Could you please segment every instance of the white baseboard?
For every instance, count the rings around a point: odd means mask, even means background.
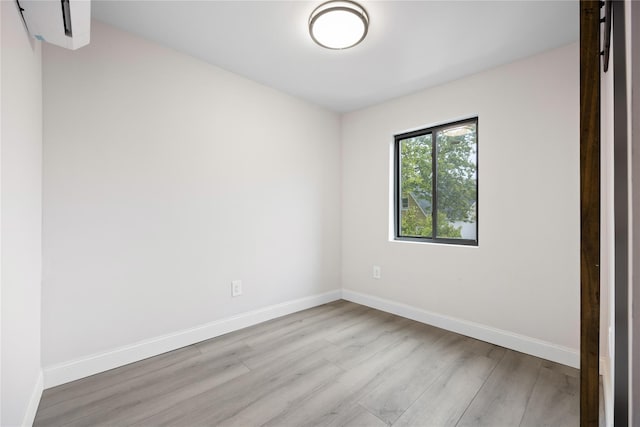
[[[576,368],[579,368],[580,360],[579,350],[577,350],[530,337],[472,322],[443,315],[393,301],[349,290],[343,288],[342,293],[343,299],[397,315],[484,341]]]
[[[311,296],[266,307],[219,320],[192,328],[161,336],[56,365],[45,367],[44,372],[44,387],[49,388],[154,356],[212,338],[282,316],[337,300],[341,298],[341,290],[335,290],[330,292]]]
[[[154,338],[56,365],[44,367],[44,388],[49,388],[170,351],[276,318],[343,298],[350,301],[448,330],[566,365],[579,368],[579,351],[526,336],[476,323],[443,315],[404,304],[349,290],[342,289],[270,306],[173,333]],[[37,409],[37,401],[33,414]]]
[[[29,402],[28,406],[23,419],[22,426],[25,427],[30,427],[33,425],[37,411],[42,395],[44,389],[43,374],[42,369],[39,373],[38,377],[31,396]]]

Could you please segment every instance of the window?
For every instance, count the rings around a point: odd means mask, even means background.
[[[477,118],[473,118],[395,136],[395,236],[397,240],[407,240],[474,245],[478,245],[477,211],[478,203]]]

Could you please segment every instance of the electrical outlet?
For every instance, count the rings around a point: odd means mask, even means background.
[[[381,277],[381,267],[376,265],[374,265],[373,268],[373,278],[376,279],[380,279]]]
[[[242,293],[242,281],[240,280],[234,280],[231,282],[232,290],[232,297],[240,296]]]

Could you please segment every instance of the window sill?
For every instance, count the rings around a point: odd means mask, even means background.
[[[437,242],[425,240],[418,239],[400,238],[390,238],[389,242],[393,243],[422,245],[441,246],[449,247],[466,248],[479,249],[479,243],[459,243],[441,242]]]

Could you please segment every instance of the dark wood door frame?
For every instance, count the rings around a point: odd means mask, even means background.
[[[580,159],[581,265],[580,269],[581,285],[581,338],[580,361],[580,426],[598,426],[599,418],[599,334],[600,302],[600,133],[600,2],[596,0],[580,0]]]

